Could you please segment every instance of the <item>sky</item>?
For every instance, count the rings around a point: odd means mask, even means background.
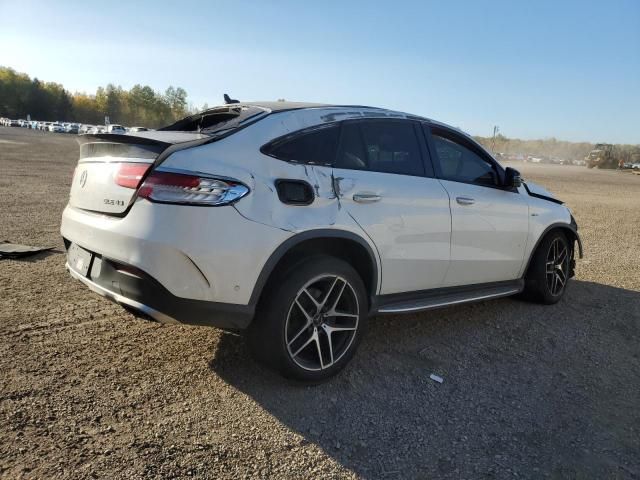
[[[640,0],[471,1],[332,1],[208,1],[166,2],[158,1],[115,2],[0,0],[0,64],[41,79],[61,83],[69,90],[95,93],[96,87],[112,83],[127,89],[138,83],[163,91],[170,85],[184,87],[193,106],[221,104],[223,92],[241,100],[288,100],[377,106],[414,113],[454,125],[474,135],[490,136],[495,124],[505,136],[529,139],[554,137],[572,141],[640,143]]]

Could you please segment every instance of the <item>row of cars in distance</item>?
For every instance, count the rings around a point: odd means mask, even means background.
[[[0,118],[0,125],[10,127],[16,127],[27,128],[58,133],[83,134],[94,134],[103,133],[124,134],[134,132],[145,131],[150,130],[145,127],[138,126],[134,127],[125,127],[119,124],[99,125],[94,125],[66,122],[30,121],[22,119],[16,120],[5,118]]]
[[[532,163],[560,165],[567,165],[586,166],[586,161],[582,159],[576,159],[570,160],[557,157],[539,156],[534,156],[528,155],[524,160],[525,163]]]
[[[552,156],[533,155],[515,154],[509,154],[498,152],[495,155],[498,160],[511,161],[521,161],[525,163],[531,163],[563,165],[569,165],[584,166],[586,165],[586,161],[582,159],[576,159],[570,160]]]

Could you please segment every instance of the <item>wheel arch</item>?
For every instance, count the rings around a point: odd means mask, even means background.
[[[563,232],[567,237],[573,247],[575,253],[575,245],[577,242],[579,258],[583,258],[583,248],[581,239],[577,231],[577,225],[572,216],[572,223],[568,224],[559,222],[551,224],[542,232],[531,251],[528,258],[523,271],[523,278],[526,277],[528,271],[531,265],[531,262],[536,252],[544,238],[551,233],[557,231]],[[571,265],[572,277],[574,265]]]
[[[379,276],[377,259],[371,246],[361,237],[349,231],[333,229],[318,229],[299,233],[289,238],[276,248],[265,263],[259,275],[250,298],[250,305],[257,306],[271,279],[311,253],[327,254],[341,258],[353,266],[361,277],[365,285],[371,308],[378,289]]]

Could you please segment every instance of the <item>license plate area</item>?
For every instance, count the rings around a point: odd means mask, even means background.
[[[71,244],[67,253],[67,263],[69,264],[70,268],[86,277],[90,267],[93,254],[89,251],[75,244]]]

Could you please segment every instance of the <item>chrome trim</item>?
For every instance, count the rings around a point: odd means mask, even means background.
[[[168,324],[180,324],[181,322],[165,314],[143,304],[106,289],[75,271],[66,262],[65,267],[72,277],[80,281],[87,286],[94,292],[108,299],[120,304],[129,306],[151,317],[158,322]]]
[[[383,307],[378,310],[378,313],[397,313],[421,311],[447,306],[483,300],[507,296],[521,292],[523,289],[512,289],[507,291],[498,293],[473,297],[457,300],[432,304],[425,304],[402,308],[393,308],[393,306]]]
[[[204,172],[196,170],[191,170],[179,168],[159,166],[150,172],[151,175],[154,172],[160,172],[173,173],[187,175],[202,178],[214,180],[219,180],[244,185],[244,183],[237,179],[231,177]]]
[[[78,165],[95,164],[113,164],[126,163],[147,164],[152,165],[154,160],[150,158],[147,159],[138,157],[124,157],[105,156],[101,157],[84,157],[78,161]],[[84,158],[90,159],[86,161]],[[95,160],[97,159],[103,159],[101,160]]]

